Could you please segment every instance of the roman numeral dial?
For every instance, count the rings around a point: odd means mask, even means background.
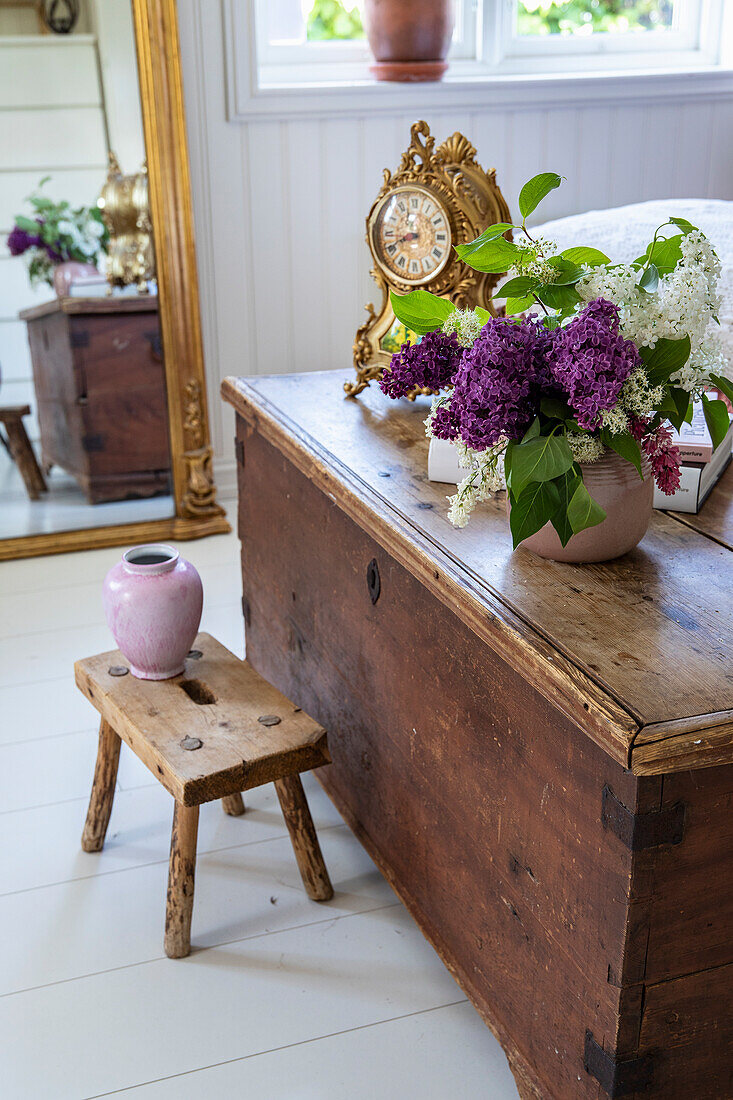
[[[451,231],[447,213],[437,199],[425,188],[402,186],[387,195],[371,217],[369,228],[370,243],[375,258],[386,274],[404,283],[422,284],[431,282],[443,269],[451,257]]]

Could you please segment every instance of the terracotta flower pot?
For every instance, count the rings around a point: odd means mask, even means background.
[[[98,270],[94,265],[73,260],[60,262],[53,270],[53,283],[55,292],[59,298],[68,296],[71,285],[78,277],[99,274]]]
[[[103,584],[103,603],[106,619],[119,648],[130,664],[130,671],[138,678],[157,680],[173,677],[184,671],[184,661],[194,641],[201,619],[203,600],[202,584],[198,572],[190,563],[181,558],[174,547],[162,544],[153,544],[131,548],[123,554],[122,560],[109,571]]]
[[[591,496],[606,512],[606,519],[599,524],[572,536],[564,549],[552,525],[548,523],[538,532],[519,545],[542,557],[563,562],[584,563],[610,560],[627,553],[640,542],[647,530],[652,515],[654,483],[648,461],[643,457],[642,462],[643,482],[634,467],[613,451],[607,450],[597,463],[581,466],[585,485]]]
[[[450,46],[455,18],[453,0],[365,0],[364,14],[367,36],[376,61],[371,70],[379,81],[420,82],[440,80],[448,67],[445,60]]]

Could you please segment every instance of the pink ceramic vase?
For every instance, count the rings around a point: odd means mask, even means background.
[[[68,296],[73,282],[81,276],[99,275],[99,271],[94,265],[74,260],[60,262],[54,267],[53,274],[53,283],[55,292],[59,298]]]
[[[129,663],[132,674],[138,678],[158,680],[170,678],[183,672],[185,658],[191,648],[197,633],[202,613],[203,593],[201,580],[195,568],[180,556],[174,547],[162,543],[135,547],[125,552],[121,561],[108,572],[103,585],[103,604],[107,622],[120,650]]]
[[[652,515],[654,484],[648,460],[642,457],[643,482],[634,467],[615,452],[608,449],[597,463],[581,466],[584,483],[591,496],[606,512],[606,518],[599,524],[572,536],[564,549],[552,525],[548,523],[538,532],[519,545],[542,557],[562,562],[583,563],[605,561],[619,557],[634,548],[641,540],[646,532]]]

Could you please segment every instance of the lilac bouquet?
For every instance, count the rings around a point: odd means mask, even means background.
[[[107,252],[109,236],[100,211],[96,206],[72,208],[68,201],[54,202],[40,190],[50,177],[45,177],[40,183],[37,191],[28,198],[32,211],[32,217],[20,215],[15,218],[15,225],[6,239],[11,256],[24,255],[32,287],[45,282],[52,287],[54,267],[60,263],[71,260],[98,265],[102,254]]]
[[[598,249],[580,246],[558,252],[551,242],[531,236],[524,222],[561,179],[552,172],[531,178],[518,196],[522,225],[501,223],[488,227],[474,242],[456,247],[461,260],[478,271],[513,274],[497,296],[506,300],[505,317],[494,317],[485,310],[458,310],[451,302],[421,290],[391,298],[396,318],[423,339],[396,352],[379,385],[392,399],[411,394],[416,386],[435,394],[426,426],[428,436],[455,442],[466,475],[451,500],[449,519],[464,527],[474,506],[502,487],[508,489],[514,547],[551,521],[564,547],[575,533],[602,522],[606,514],[585,488],[582,469],[611,449],[634,466],[642,478],[645,459],[660,490],[674,494],[680,479],[680,458],[667,421],[677,428],[692,415],[693,400],[701,400],[714,445],[719,445],[729,428],[727,404],[709,395],[714,388],[733,401],[733,388],[715,338],[719,262],[707,238],[684,218],[672,218],[658,230],[645,252],[630,264],[615,264]],[[519,241],[507,238],[516,229]]]

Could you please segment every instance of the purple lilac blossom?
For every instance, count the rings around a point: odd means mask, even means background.
[[[616,405],[623,384],[633,369],[642,364],[636,345],[619,335],[619,311],[613,303],[600,298],[591,302],[567,325],[554,331],[547,362],[552,376],[563,389],[581,427],[591,431],[601,426],[601,412]]]
[[[12,256],[18,256],[24,253],[27,249],[40,245],[40,237],[29,233],[17,226],[16,225],[7,237],[7,245]]]
[[[455,376],[455,386],[449,410],[443,413],[439,409],[432,426],[433,434],[441,438],[455,438],[458,433],[465,444],[476,449],[484,449],[497,443],[501,437],[520,438],[535,417],[543,390],[547,392],[545,362],[550,336],[540,323],[526,319],[516,322],[504,319],[491,318],[483,328],[472,348],[465,350],[461,364]]]
[[[385,371],[379,384],[384,393],[393,399],[403,397],[415,386],[437,391],[447,386],[452,380],[461,359],[462,349],[454,334],[447,336],[438,330],[426,334],[418,344],[403,344],[400,350],[392,356],[389,369]]]

